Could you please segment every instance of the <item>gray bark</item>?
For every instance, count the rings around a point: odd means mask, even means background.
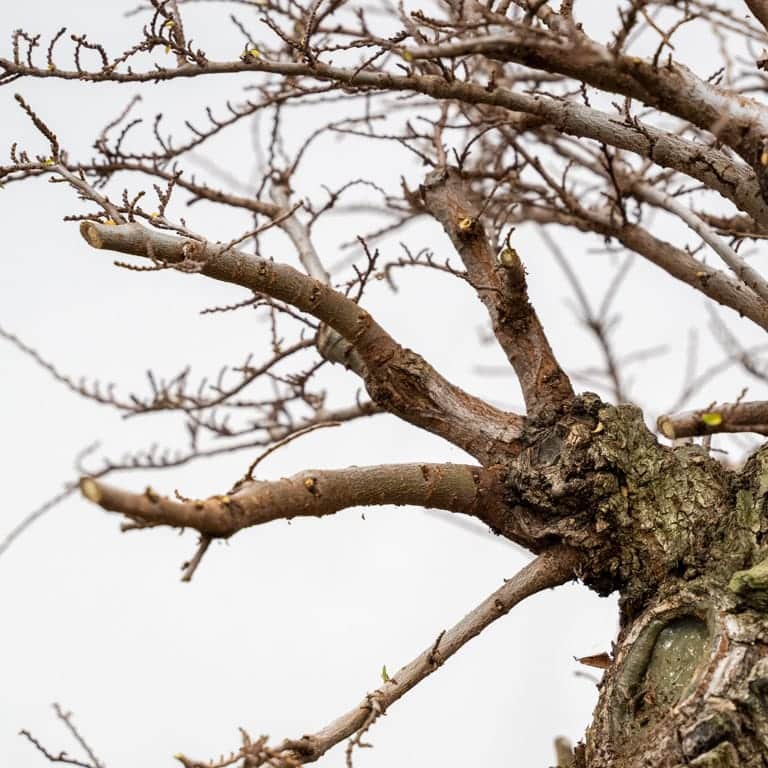
[[[693,766],[700,768],[764,768],[768,762],[768,561],[764,539],[768,530],[764,498],[768,489],[768,449],[761,449],[740,472],[725,470],[698,447],[666,448],[657,444],[640,423],[630,409],[604,409],[599,416],[606,427],[590,450],[610,458],[613,468],[623,475],[625,504],[614,506],[615,515],[601,524],[601,511],[593,518],[595,530],[608,523],[617,558],[614,575],[622,600],[622,625],[611,664],[601,684],[600,699],[583,745],[577,747],[572,764],[577,768],[634,768]]]

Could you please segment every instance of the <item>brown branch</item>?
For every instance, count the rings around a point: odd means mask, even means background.
[[[499,470],[466,465],[424,463],[352,467],[341,470],[308,470],[277,481],[248,481],[238,486],[229,493],[202,500],[178,500],[161,496],[148,488],[143,494],[126,491],[85,476],[80,482],[80,490],[87,499],[108,511],[120,513],[142,524],[192,528],[209,538],[226,538],[244,528],[278,520],[306,516],[326,516],[350,507],[380,505],[414,505],[472,515],[497,529],[503,517],[503,503]]]
[[[209,547],[212,540],[210,536],[202,535],[198,543],[198,546],[192,558],[188,561],[182,564],[182,581],[187,583],[191,581]]]
[[[52,763],[59,763],[67,765],[76,766],[79,768],[97,768],[91,763],[87,763],[77,759],[69,757],[66,752],[61,751],[57,754],[51,752],[44,747],[41,742],[34,737],[28,730],[22,730],[18,733],[34,746],[40,754]]]
[[[711,247],[739,279],[765,301],[768,301],[768,283],[757,270],[752,267],[727,244],[698,216],[674,197],[644,182],[637,181],[632,184],[632,190],[639,198],[657,207],[665,209],[682,220]]]
[[[756,175],[749,166],[737,164],[722,151],[689,141],[636,120],[626,123],[612,115],[575,102],[538,93],[531,94],[455,80],[450,81],[434,75],[396,75],[386,72],[339,68],[316,62],[310,65],[294,62],[251,60],[244,62],[208,62],[205,68],[190,64],[181,67],[143,72],[81,72],[38,68],[0,58],[0,67],[9,74],[45,78],[50,77],[97,82],[146,82],[239,72],[261,72],[293,77],[304,76],[318,80],[334,82],[350,87],[421,93],[437,100],[454,100],[469,104],[483,104],[529,114],[555,126],[561,132],[598,141],[649,158],[659,165],[677,170],[699,180],[731,201],[763,226],[768,228],[768,207],[763,199]]]
[[[136,223],[114,226],[88,221],[81,224],[81,234],[91,246],[149,258],[226,282],[237,284],[288,303],[326,323],[352,344],[365,363],[367,372],[366,386],[373,400],[383,408],[458,445],[481,461],[493,456],[501,442],[508,451],[510,441],[519,438],[524,422],[521,416],[500,411],[451,384],[417,354],[402,347],[357,303],[323,283],[301,273],[289,266],[200,240],[185,239],[153,230]]]
[[[505,583],[450,629],[442,633],[420,655],[400,669],[375,691],[369,694],[355,707],[319,731],[294,740],[286,740],[276,749],[266,749],[263,742],[245,746],[233,756],[233,762],[246,757],[246,764],[253,767],[267,763],[278,768],[314,762],[343,740],[352,737],[368,724],[372,712],[384,712],[394,703],[437,669],[449,658],[496,620],[507,614],[513,607],[529,596],[572,580],[577,576],[579,559],[574,551],[563,547],[556,547],[540,555]],[[194,760],[178,755],[185,768],[209,768],[212,764]]]
[[[745,2],[754,16],[767,31],[768,29],[768,2],[765,0],[745,0]]]
[[[217,445],[209,449],[191,448],[188,452],[172,457],[157,457],[154,450],[129,456],[118,464],[105,459],[105,463],[98,473],[98,478],[116,472],[146,469],[167,469],[179,467],[194,461],[256,448],[275,447],[275,441],[282,445],[293,436],[330,424],[337,424],[383,413],[384,412],[369,400],[355,405],[334,410],[320,410],[313,415],[294,424],[281,424],[265,426],[261,429],[265,432],[263,437],[233,444]],[[39,519],[79,489],[79,483],[75,481],[66,483],[60,492],[24,517],[4,538],[0,539],[0,556],[30,527]]]
[[[758,137],[768,135],[768,113],[759,102],[714,86],[702,80],[684,65],[670,61],[661,66],[655,61],[614,53],[581,33],[564,36],[532,32],[525,26],[508,24],[503,34],[471,38],[445,44],[422,46],[408,49],[407,53],[413,60],[449,58],[479,55],[491,60],[522,64],[549,72],[564,75],[602,90],[630,97],[713,133],[721,140],[731,145],[750,162],[754,161]]]
[[[21,730],[20,735],[27,739],[49,762],[75,766],[79,768],[105,768],[104,763],[100,761],[78,728],[72,721],[72,713],[64,711],[59,704],[54,703],[53,707],[57,717],[64,725],[88,757],[88,763],[71,757],[63,750],[56,754],[51,752],[43,746],[41,742],[37,739],[27,730]]]
[[[311,238],[309,228],[294,214],[282,220],[280,227],[286,233],[296,249],[300,262],[309,276],[326,284],[331,284],[330,275],[322,262]],[[343,365],[354,372],[362,378],[366,377],[365,365],[352,345],[331,327],[323,325],[317,335],[317,348],[324,358]],[[274,184],[272,191],[273,198],[284,211],[289,208],[289,194],[290,188],[287,180],[282,180]]]
[[[609,214],[593,209],[581,209],[578,215],[532,206],[523,206],[519,212],[523,220],[571,226],[585,232],[594,232],[606,237],[614,237],[626,247],[658,266],[673,277],[687,284],[723,306],[730,307],[762,328],[768,330],[768,307],[765,302],[742,283],[729,275],[697,260],[689,253],[653,235],[647,229],[635,224],[616,222]]]
[[[86,740],[78,728],[72,721],[72,712],[64,711],[58,703],[54,703],[53,707],[57,717],[65,726],[87,755],[91,762],[94,768],[104,768],[104,764],[96,755],[93,749]]]
[[[675,439],[721,433],[736,433],[747,432],[768,435],[768,401],[745,402],[716,404],[706,408],[677,414],[660,416],[657,422],[658,429],[669,439]]]
[[[481,219],[482,207],[471,190],[468,182],[456,168],[445,168],[431,173],[421,189],[425,207],[443,226],[461,257],[471,282],[489,312],[495,336],[514,368],[521,385],[529,417],[552,420],[574,394],[569,379],[557,362],[535,311],[529,300],[524,268],[516,252],[509,245],[502,249],[500,260],[489,240]]]
[[[710,298],[725,306],[728,306],[747,317],[764,329],[768,329],[768,305],[748,288],[725,273],[698,261],[687,252],[654,236],[647,230],[637,225],[623,225],[615,235],[625,246],[636,252],[663,269],[672,276],[686,283]]]
[[[766,233],[758,231],[758,227],[756,223],[750,216],[743,214],[736,214],[731,216],[717,215],[709,212],[697,211],[697,215],[709,225],[717,230],[719,234],[723,234],[736,238],[747,238],[762,239],[767,237]]]

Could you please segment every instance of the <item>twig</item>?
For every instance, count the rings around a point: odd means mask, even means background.
[[[580,559],[572,549],[556,547],[540,555],[505,583],[450,629],[441,634],[439,645],[440,658],[437,664],[434,641],[418,656],[395,673],[379,688],[365,697],[361,703],[319,731],[296,740],[286,740],[275,750],[268,753],[273,765],[287,765],[290,759],[299,764],[311,763],[317,760],[336,744],[357,734],[375,719],[373,700],[381,713],[427,677],[477,635],[527,597],[575,579]],[[259,761],[254,760],[246,747],[236,753],[237,759],[248,758],[247,765],[255,767],[264,764],[266,756]],[[177,755],[185,768],[206,768],[212,764],[190,759],[182,755]]]
[[[79,730],[72,721],[72,712],[64,712],[59,703],[54,703],[53,707],[57,716],[65,725],[75,739],[88,756],[95,768],[105,768],[104,763],[96,756],[94,751],[87,742]]]
[[[212,540],[211,536],[201,535],[198,547],[192,559],[186,562],[182,565],[183,573],[181,580],[183,582],[191,582],[192,578],[209,547]]]

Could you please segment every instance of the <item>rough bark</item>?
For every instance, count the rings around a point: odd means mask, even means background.
[[[642,428],[636,424],[633,432],[614,429],[620,424],[628,426],[633,417],[621,409],[600,414],[606,422],[608,437],[597,441],[599,454],[613,458],[626,474],[626,506],[610,525],[618,525],[616,553],[623,569],[622,624],[611,664],[602,683],[600,700],[584,744],[576,751],[575,766],[623,768],[693,766],[711,768],[766,766],[768,759],[768,555],[764,542],[767,528],[764,497],[768,488],[768,450],[760,450],[740,473],[724,470],[698,448],[665,449],[642,437]]]

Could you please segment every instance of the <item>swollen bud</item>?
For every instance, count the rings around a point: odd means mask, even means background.
[[[498,259],[501,265],[505,267],[510,268],[518,265],[520,261],[519,256],[516,249],[506,246],[498,253]]]

